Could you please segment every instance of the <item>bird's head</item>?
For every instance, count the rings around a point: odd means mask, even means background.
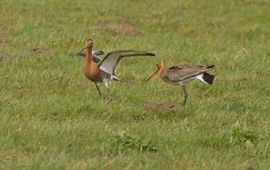
[[[91,49],[93,46],[93,40],[91,39],[87,39],[85,42],[85,44],[84,48],[83,48],[79,51],[81,52],[85,49],[89,49],[91,51],[93,50]]]
[[[91,39],[87,39],[85,43],[85,48],[89,48],[93,46],[93,40]]]
[[[161,61],[157,64],[156,64],[159,69],[164,69],[165,67],[165,62],[163,60],[159,60]]]
[[[145,80],[148,81],[161,70],[163,70],[165,68],[165,64],[163,60],[160,60],[160,62],[156,64],[156,69],[153,71],[152,72],[148,78]]]

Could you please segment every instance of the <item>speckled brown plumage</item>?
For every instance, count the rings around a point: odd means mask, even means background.
[[[215,76],[208,73],[206,72],[214,68],[214,65],[208,66],[194,66],[186,64],[175,65],[167,69],[165,63],[162,59],[156,66],[157,66],[157,70],[156,70],[148,77],[147,81],[151,79],[154,75],[160,71],[160,78],[166,82],[174,85],[178,85],[182,86],[184,93],[184,98],[183,105],[185,106],[187,100],[188,94],[185,87],[185,83],[188,81],[195,80],[193,79],[198,79],[208,84],[212,84]]]

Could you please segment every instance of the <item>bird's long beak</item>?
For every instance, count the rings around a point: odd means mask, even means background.
[[[154,75],[158,73],[159,69],[157,66],[156,70],[154,70],[146,80],[147,81],[149,81]]]
[[[89,42],[85,45],[86,46],[82,48],[81,51],[82,51],[88,47],[93,46],[93,42],[91,42],[93,41]]]
[[[87,48],[85,47],[81,49],[80,52],[84,50],[85,49]]]

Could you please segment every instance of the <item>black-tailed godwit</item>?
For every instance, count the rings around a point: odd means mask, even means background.
[[[215,67],[214,65],[208,66],[194,66],[185,64],[177,65],[171,67],[167,69],[165,63],[162,59],[158,64],[156,64],[157,69],[147,78],[147,82],[148,81],[156,74],[160,71],[160,78],[166,82],[175,85],[179,85],[182,87],[184,94],[183,106],[185,107],[188,96],[187,89],[186,91],[185,84],[186,82],[197,79],[202,81],[208,84],[212,84],[214,80],[215,77],[216,76],[208,73],[207,72]]]
[[[119,62],[123,57],[140,56],[154,56],[155,54],[147,52],[128,50],[124,50],[109,52],[111,53],[106,54],[104,58],[100,59],[98,62],[94,61],[99,59],[94,59],[92,50],[93,48],[93,39],[88,39],[85,46],[81,51],[86,48],[86,57],[84,71],[84,75],[90,80],[95,83],[95,85],[98,91],[100,98],[101,96],[101,92],[99,88],[97,83],[103,82],[106,86],[108,89],[108,85],[111,80],[115,80],[119,81],[120,79],[116,76],[115,75],[115,71],[117,66]]]

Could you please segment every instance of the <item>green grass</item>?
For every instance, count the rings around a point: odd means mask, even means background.
[[[0,169],[245,169],[253,167],[255,169],[269,169],[270,133],[270,109],[269,105],[270,91],[270,40],[270,3],[266,0],[208,0],[204,1],[194,0],[176,0],[164,1],[160,0],[96,1],[49,0],[45,1],[23,0],[0,0],[0,7],[0,165]],[[89,82],[83,75],[83,59],[72,55],[83,47],[85,39],[94,38],[94,48],[106,51],[121,49],[135,49],[155,52],[157,56],[152,58],[125,59],[117,71],[124,82],[114,82],[110,84],[113,99],[111,103],[98,99],[98,94],[93,83]],[[167,84],[156,78],[147,83],[142,82],[160,58],[164,59],[168,65],[187,63],[198,65],[216,64],[216,69],[211,72],[217,75],[214,86],[208,86],[200,82],[193,82],[188,85],[189,94],[188,109],[184,112],[175,112],[144,109],[144,104],[148,102],[164,102],[181,103],[182,97],[181,88]],[[37,54],[30,50],[36,47],[45,47],[50,50]],[[105,92],[105,88],[102,84],[102,91]],[[131,31],[125,27],[132,27]]]

